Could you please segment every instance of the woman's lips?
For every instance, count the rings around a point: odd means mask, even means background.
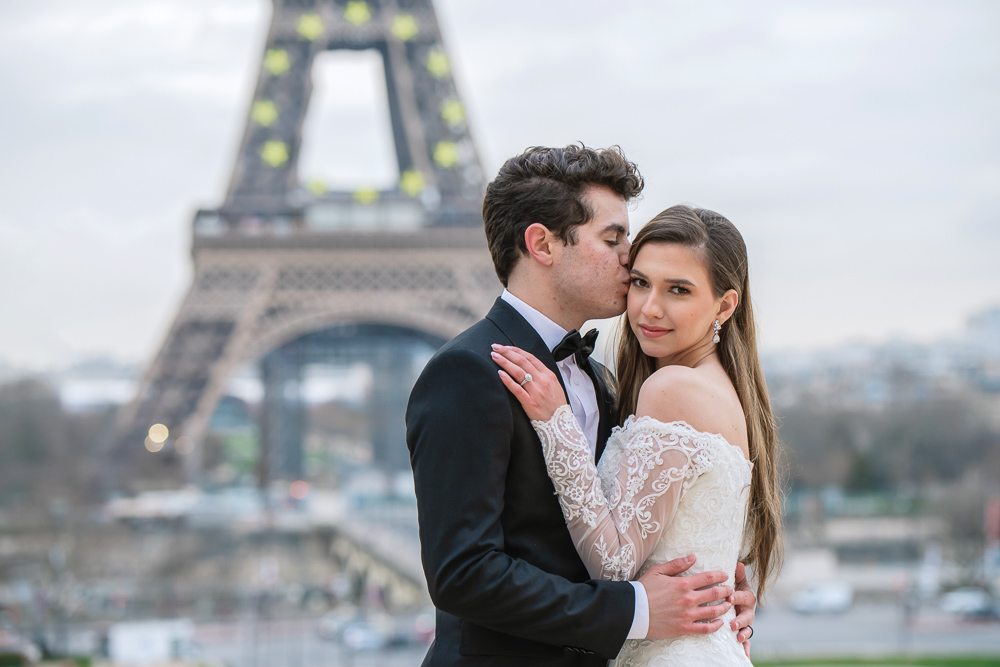
[[[640,324],[639,327],[645,337],[650,338],[657,338],[663,336],[672,331],[671,329],[656,327],[652,327]]]

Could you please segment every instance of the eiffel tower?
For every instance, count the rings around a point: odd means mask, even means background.
[[[500,290],[485,244],[481,216],[484,177],[455,85],[431,0],[273,0],[273,12],[253,99],[225,201],[218,209],[197,211],[192,226],[193,281],[160,348],[140,382],[136,398],[119,412],[113,456],[121,473],[157,475],[197,481],[203,470],[203,445],[208,426],[234,369],[259,361],[263,378],[260,479],[302,477],[303,403],[288,387],[301,379],[302,368],[310,359],[367,355],[373,369],[370,404],[375,462],[390,469],[406,467],[403,418],[406,396],[417,372],[407,367],[407,340],[437,347],[481,317]],[[296,175],[303,125],[310,99],[312,65],[317,55],[327,50],[371,50],[382,55],[399,178],[396,186],[388,190],[327,191],[303,186]]]

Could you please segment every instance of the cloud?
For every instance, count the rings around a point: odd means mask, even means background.
[[[893,23],[897,17],[878,6],[860,7],[828,7],[804,8],[797,7],[777,13],[771,22],[771,35],[778,40],[794,44],[803,44],[813,46],[818,42],[836,43],[855,42],[874,34],[885,34],[885,29]]]
[[[926,336],[956,329],[969,311],[1000,299],[1000,130],[999,43],[993,34],[1000,7],[990,3],[887,0],[879,3],[770,0],[752,5],[729,0],[714,3],[566,0],[489,3],[437,0],[439,18],[488,178],[506,158],[533,144],[620,144],[648,178],[645,198],[631,214],[635,227],[671,203],[686,201],[713,208],[733,219],[747,237],[767,345],[808,347],[899,333]],[[45,364],[89,349],[140,361],[152,353],[183,292],[190,269],[187,244],[191,210],[222,200],[256,77],[271,4],[263,0],[38,1],[0,4],[0,86],[8,93],[0,117],[11,131],[0,135],[0,177],[7,187],[0,208],[0,285],[0,304],[12,322],[0,332],[1,348]],[[368,95],[354,73],[344,80],[339,117],[361,123]],[[369,160],[368,153],[347,158],[347,167]],[[364,150],[346,142],[344,152]]]

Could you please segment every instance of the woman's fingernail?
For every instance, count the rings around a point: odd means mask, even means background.
[[[492,343],[491,348],[495,350],[501,349],[502,346],[498,344],[493,344]]]
[[[491,352],[491,356],[495,358],[499,358],[501,355],[496,352]]]

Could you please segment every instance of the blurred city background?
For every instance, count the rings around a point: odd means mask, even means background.
[[[478,210],[483,188],[505,159],[532,145],[620,145],[646,176],[647,190],[631,212],[633,230],[671,203],[691,202],[729,216],[747,238],[767,377],[784,441],[787,547],[784,571],[755,621],[754,654],[761,661],[888,657],[899,664],[925,656],[982,656],[978,664],[1000,664],[1000,129],[1000,6],[990,2],[667,2],[384,0],[41,0],[0,4],[0,85],[6,91],[0,172],[0,582],[0,666],[72,659],[78,664],[263,666],[418,665],[434,633],[433,611],[423,583],[402,417],[409,388],[435,348],[483,315],[500,289],[485,250]],[[597,322],[606,359],[614,322]]]

